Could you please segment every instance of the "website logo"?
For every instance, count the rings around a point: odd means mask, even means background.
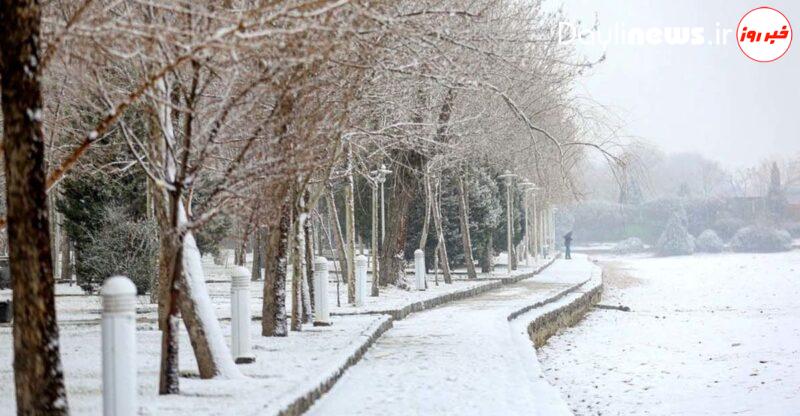
[[[751,59],[757,62],[772,62],[782,57],[788,50],[791,44],[793,35],[790,23],[784,14],[774,8],[763,6],[749,11],[742,17],[737,28],[737,43],[743,53]]]

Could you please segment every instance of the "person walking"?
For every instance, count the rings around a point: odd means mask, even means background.
[[[565,257],[565,259],[571,259],[571,253],[572,231],[569,231],[568,233],[564,235]]]

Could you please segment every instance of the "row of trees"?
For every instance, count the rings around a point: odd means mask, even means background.
[[[545,208],[571,197],[576,169],[589,148],[615,159],[594,138],[603,118],[572,94],[573,81],[591,66],[555,40],[560,13],[545,13],[540,1],[482,0],[468,3],[448,0],[400,1],[317,0],[192,2],[120,2],[76,0],[43,4],[32,0],[2,0],[0,38],[7,232],[14,301],[14,366],[18,414],[68,414],[54,305],[53,243],[84,258],[102,256],[95,246],[125,239],[102,238],[120,231],[115,226],[123,216],[139,221],[134,230],[147,230],[133,247],[158,256],[151,292],[159,307],[159,326],[163,333],[160,393],[178,392],[177,331],[181,319],[188,330],[201,377],[241,377],[225,344],[206,290],[200,257],[225,234],[240,242],[236,261],[243,263],[246,242],[253,238],[263,243],[257,251],[265,270],[262,336],[282,336],[300,328],[309,311],[311,254],[325,240],[337,251],[352,301],[356,234],[372,241],[376,253],[374,295],[382,285],[398,284],[411,246],[436,251],[446,273],[454,255],[469,268],[474,253],[491,260],[495,234],[502,231],[502,185],[495,177],[506,169],[539,184],[538,205]],[[356,195],[357,184],[376,187],[375,172],[381,164],[389,167],[385,237],[378,246],[376,222],[357,228],[357,202],[375,199]],[[108,178],[137,198],[121,202]],[[124,206],[89,209],[98,199]],[[51,225],[53,205],[65,220]],[[295,271],[287,291],[287,264]],[[286,295],[294,307],[287,320]],[[460,251],[452,241],[455,233],[462,240]],[[448,220],[460,219],[457,233]]]

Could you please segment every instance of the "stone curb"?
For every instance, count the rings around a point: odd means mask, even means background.
[[[595,304],[599,302],[603,291],[602,277],[599,284],[585,291],[579,296],[566,304],[545,313],[539,316],[527,325],[528,334],[534,345],[537,349],[543,346],[550,337],[554,335],[561,329],[573,326],[582,319],[585,315]],[[587,285],[591,281],[588,281],[579,286]]]
[[[463,290],[445,294],[432,298],[415,302],[398,309],[358,312],[335,312],[330,315],[337,316],[382,314],[393,316],[393,319],[399,320],[403,319],[412,313],[427,310],[448,303],[476,296],[501,287],[504,285],[511,284],[530,278],[538,274],[551,265],[559,257],[556,256],[532,272],[521,274],[507,278],[502,278],[484,279],[492,282],[483,285]]]
[[[309,409],[317,399],[330,390],[333,386],[341,377],[347,369],[359,362],[369,348],[381,336],[393,326],[394,318],[389,317],[370,333],[364,342],[349,356],[344,364],[338,368],[334,373],[329,375],[314,388],[301,396],[295,399],[287,406],[278,412],[278,416],[291,416],[300,415]]]
[[[530,311],[557,301],[571,293],[578,290],[581,287],[590,281],[592,279],[587,279],[587,280],[577,283],[569,287],[546,299],[524,307],[517,310],[508,315],[507,319],[509,322]]]
[[[348,368],[358,363],[371,345],[385,332],[391,328],[394,320],[400,320],[412,313],[427,310],[443,304],[472,297],[501,287],[507,284],[511,284],[535,276],[554,263],[559,256],[556,256],[532,272],[508,278],[502,278],[488,284],[465,290],[451,293],[412,303],[402,308],[383,311],[373,311],[357,313],[347,313],[331,314],[335,316],[358,315],[369,315],[378,314],[389,315],[390,319],[378,327],[356,351],[349,357],[344,365],[339,368],[332,374],[328,376],[315,388],[295,399],[288,405],[278,412],[278,416],[298,416],[307,411],[323,394],[327,393],[340,378]],[[581,285],[577,285],[568,290],[573,290]]]

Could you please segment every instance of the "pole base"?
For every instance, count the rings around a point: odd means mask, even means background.
[[[234,362],[237,364],[248,364],[252,363],[256,361],[256,358],[253,356],[245,356],[241,357],[237,357]]]

